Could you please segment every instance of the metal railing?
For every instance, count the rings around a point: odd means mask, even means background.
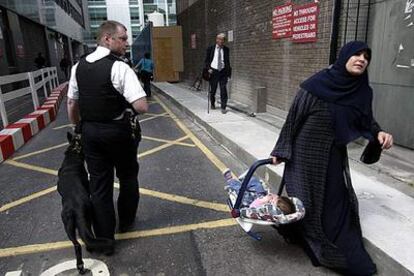
[[[56,67],[46,67],[48,68],[43,68],[36,71],[16,74],[3,76],[0,76],[0,112],[3,126],[7,126],[9,124],[8,119],[7,112],[5,107],[5,103],[9,101],[13,100],[26,95],[31,94],[33,103],[34,111],[40,106],[37,91],[42,88],[44,93],[45,98],[47,98],[48,94],[47,86],[49,86],[49,90],[51,91],[59,85]],[[29,86],[10,91],[6,93],[2,93],[2,86],[18,82],[23,82],[28,80]]]

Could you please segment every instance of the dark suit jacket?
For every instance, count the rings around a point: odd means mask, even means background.
[[[229,48],[225,46],[223,46],[223,58],[225,67],[224,68],[226,74],[228,78],[231,78],[232,68],[231,70],[229,52],[230,52]],[[206,69],[210,69],[211,62],[213,61],[216,44],[212,45],[207,48],[205,62],[205,67]]]

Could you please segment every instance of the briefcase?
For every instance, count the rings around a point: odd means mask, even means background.
[[[209,81],[211,77],[210,73],[208,72],[208,68],[204,68],[202,72],[202,77],[205,81]]]

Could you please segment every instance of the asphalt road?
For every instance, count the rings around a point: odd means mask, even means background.
[[[116,253],[112,256],[92,255],[84,250],[84,258],[92,262],[95,270],[85,275],[290,275],[335,275],[327,269],[313,267],[300,248],[285,243],[275,230],[269,227],[260,227],[256,229],[264,238],[259,243],[246,235],[230,216],[226,204],[226,194],[223,189],[224,183],[221,171],[224,167],[229,167],[237,174],[248,168],[213,140],[187,117],[157,96],[152,99],[149,113],[140,118],[144,137],[139,148],[141,198],[135,226],[131,232],[117,235]],[[57,171],[63,159],[68,121],[64,105],[62,105],[58,118],[15,154],[12,159],[0,165],[0,275],[17,270],[16,275],[78,275],[69,262],[74,259],[73,248],[67,240],[60,217],[61,204],[59,195],[55,189]]]

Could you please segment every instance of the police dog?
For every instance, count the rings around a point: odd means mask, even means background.
[[[92,207],[90,199],[89,184],[88,175],[85,168],[83,155],[81,146],[80,135],[73,135],[67,132],[67,137],[69,142],[69,146],[65,152],[65,157],[58,174],[58,178],[57,189],[62,198],[62,208],[61,217],[68,237],[74,245],[77,263],[77,268],[80,274],[86,273],[82,259],[82,249],[76,237],[76,229],[85,244],[88,251],[99,251],[104,252],[112,248],[112,241],[105,239],[100,239],[95,237],[92,231],[91,223],[92,219]]]

